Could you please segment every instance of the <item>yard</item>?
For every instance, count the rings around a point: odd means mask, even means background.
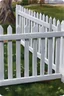
[[[37,82],[35,83],[25,84],[15,85],[0,87],[0,94],[4,96],[59,96],[64,94],[64,84],[60,81],[62,80],[54,80],[52,81]],[[63,6],[59,7],[61,6],[56,6],[42,5],[43,6],[37,5],[39,6],[24,6],[32,10],[36,11],[40,13],[40,12],[45,14],[54,18],[55,17],[58,21],[58,18],[61,22],[64,18],[64,6],[62,7]],[[7,44],[5,43],[4,49],[5,53],[4,56],[5,58],[4,59],[6,72],[5,73],[5,78],[7,78]],[[16,58],[15,51],[16,53],[15,48],[15,43],[13,40],[13,67],[15,70],[15,56]],[[24,63],[23,58],[24,60],[24,49],[22,45],[21,47],[22,51],[21,53],[21,57],[22,63],[21,61],[22,65]],[[5,28],[5,33],[6,31],[6,27],[8,27],[4,25],[3,27]],[[31,52],[30,54],[30,65],[31,63]],[[13,5],[13,11],[15,7],[15,6],[13,3],[14,7]],[[15,32],[15,29],[13,25],[14,30],[12,31]],[[14,75],[15,77],[15,71],[13,71]],[[24,68],[22,71],[22,76],[23,74],[23,72]],[[20,66],[23,67],[23,66],[24,65]],[[39,59],[38,62],[39,64]]]

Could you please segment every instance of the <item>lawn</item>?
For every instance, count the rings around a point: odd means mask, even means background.
[[[50,18],[50,15],[53,19],[54,17],[58,20],[59,18],[60,21],[64,20],[64,6],[57,6],[45,5],[39,6],[41,5],[37,5],[35,6],[26,6],[26,8],[33,10],[40,13],[41,11],[41,13],[49,16]]]
[[[0,87],[0,94],[4,96],[59,96],[64,94],[64,84],[60,81],[62,80],[54,80],[52,81],[37,82],[34,83],[26,84],[15,85]],[[35,11],[38,11],[39,13],[41,12],[45,14],[54,17],[52,18],[56,17],[55,18],[60,20],[60,21],[64,19],[64,12],[63,14],[64,10],[64,7],[55,7],[47,5],[42,5],[44,6],[37,5],[39,6],[31,6],[27,8],[31,9]],[[13,41],[13,65],[14,71],[13,69],[14,78],[16,74],[14,70],[16,70],[15,64],[16,62],[15,63],[16,57],[16,51],[15,49],[16,43],[17,42]],[[5,74],[5,78],[7,78],[7,66],[8,68],[7,63],[7,43],[5,43],[4,50],[5,55],[4,53],[5,70],[6,68]],[[24,49],[22,45],[21,47],[21,51],[22,49],[21,56],[21,65],[22,63],[21,67],[23,68],[24,64],[23,66],[24,62]],[[5,33],[6,33],[6,29],[7,25],[3,25]],[[32,57],[31,56],[31,52],[30,54],[30,64],[31,64]],[[25,69],[22,69],[22,76],[24,73],[23,74],[24,70]],[[15,28],[13,27],[14,30],[13,31],[15,34]],[[31,66],[30,65],[30,70],[31,70]],[[15,4],[13,7],[14,9]],[[31,75],[31,72],[30,73]]]

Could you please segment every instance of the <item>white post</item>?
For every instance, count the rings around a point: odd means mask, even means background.
[[[62,36],[61,40],[61,44],[60,47],[61,45],[60,54],[60,72],[62,75],[61,81],[64,83],[64,38]],[[64,31],[64,21],[62,21],[61,24],[61,31]]]

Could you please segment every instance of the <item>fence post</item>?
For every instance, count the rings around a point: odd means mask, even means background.
[[[61,39],[61,43],[60,47],[61,45],[60,54],[60,72],[62,75],[61,81],[64,83],[64,38],[62,36]],[[61,23],[61,31],[64,31],[64,19]]]

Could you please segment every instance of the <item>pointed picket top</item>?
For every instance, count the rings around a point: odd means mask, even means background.
[[[52,20],[52,17],[48,18],[51,20]]]
[[[53,24],[52,23],[52,17],[49,18],[49,23]]]
[[[31,16],[33,16],[33,11],[31,9]]]
[[[50,17],[49,19],[49,23],[50,27],[49,25],[49,31],[52,31],[52,17]]]
[[[64,31],[64,19],[61,23],[61,31]]]
[[[53,24],[56,25],[56,18],[54,16],[53,20]]]
[[[0,34],[3,34],[3,28],[0,24]]]
[[[37,18],[39,18],[39,13],[37,11]]]
[[[48,18],[49,19],[47,14],[46,17],[46,22],[48,22]]]
[[[57,26],[61,23],[59,22],[61,21],[57,20]]]
[[[43,14],[43,21],[45,21],[45,14]]]
[[[40,12],[39,17],[41,21],[42,18],[42,14]]]
[[[57,31],[60,31],[61,29],[61,24],[59,20],[57,20]]]
[[[12,34],[12,28],[10,24],[7,29],[7,33],[10,34]]]
[[[40,15],[41,17],[42,13],[40,13]]]
[[[27,14],[29,13],[28,7],[26,10]]]
[[[36,17],[36,12],[34,10],[34,17]]]

